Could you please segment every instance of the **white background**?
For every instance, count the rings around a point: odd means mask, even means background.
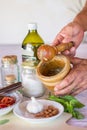
[[[24,38],[27,33],[27,27],[28,23],[32,22],[36,22],[38,25],[38,31],[46,43],[51,43],[54,39],[55,37],[62,27],[72,20],[75,16],[82,8],[85,2],[85,0],[0,0],[0,44],[21,44]]]

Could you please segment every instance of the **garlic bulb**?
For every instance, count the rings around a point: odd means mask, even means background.
[[[42,104],[33,97],[31,97],[31,100],[28,104],[26,108],[30,113],[37,113],[42,111],[43,109],[43,104]]]

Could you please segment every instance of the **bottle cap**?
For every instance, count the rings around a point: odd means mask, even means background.
[[[28,26],[28,30],[36,30],[37,28],[37,24],[35,23],[29,23]]]

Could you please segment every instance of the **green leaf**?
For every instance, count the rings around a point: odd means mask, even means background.
[[[70,103],[74,106],[72,107],[79,108],[85,107],[83,106],[85,105],[80,102],[74,97],[70,95],[66,95],[66,96],[61,97],[61,99],[65,99],[66,100],[69,102],[72,102]]]
[[[9,119],[2,119],[4,120],[0,120],[0,125],[1,125],[5,124],[9,122]]]
[[[70,95],[62,96],[58,97],[54,95],[49,95],[48,99],[51,100],[61,103],[64,107],[64,111],[72,114],[72,116],[78,119],[83,119],[84,117],[80,112],[75,110],[75,108],[80,108],[85,107],[83,106],[85,105],[80,102],[74,97]]]
[[[78,119],[83,119],[84,117],[84,115],[78,111],[74,110],[72,114],[72,116],[77,118]]]

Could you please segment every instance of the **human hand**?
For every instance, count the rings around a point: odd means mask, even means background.
[[[68,95],[66,94],[76,95],[83,91],[83,90],[87,89],[87,59],[82,59],[76,58],[72,57],[74,58],[70,58],[71,63],[73,64],[73,68],[71,69],[69,74],[58,84],[55,86],[54,90],[54,94],[57,95]]]
[[[79,24],[75,22],[72,22],[70,23],[63,28],[57,35],[55,39],[52,44],[53,45],[55,46],[56,45],[63,43],[71,42],[71,41],[75,43],[74,46],[75,47],[73,47],[69,50],[64,51],[64,53],[65,55],[74,56],[76,52],[76,50],[79,45],[83,39],[84,35],[84,32],[82,28]]]

